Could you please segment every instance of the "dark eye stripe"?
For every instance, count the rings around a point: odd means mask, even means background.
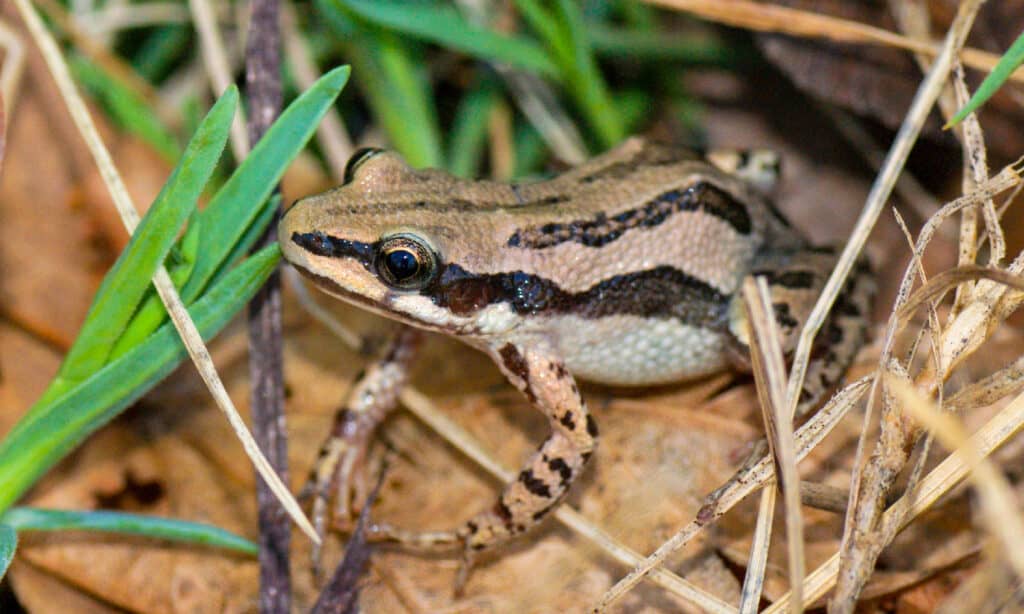
[[[368,269],[371,265],[378,246],[377,242],[371,243],[352,241],[318,232],[303,233],[293,232],[291,239],[293,243],[314,255],[337,258],[351,258],[360,262]]]

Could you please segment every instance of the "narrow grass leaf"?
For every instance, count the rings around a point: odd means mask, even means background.
[[[515,154],[515,167],[513,173],[513,179],[519,179],[527,178],[538,171],[548,152],[547,146],[538,131],[530,123],[522,122],[515,131],[513,142]]]
[[[17,534],[14,528],[6,524],[0,524],[0,580],[4,577],[17,549]]]
[[[82,530],[125,534],[228,549],[252,555],[258,554],[258,546],[250,541],[213,525],[145,515],[108,511],[82,511],[47,509],[24,507],[13,507],[0,517],[0,522],[19,531],[51,531]]]
[[[498,89],[493,81],[488,80],[481,83],[465,95],[456,111],[452,127],[448,150],[448,170],[457,176],[468,177],[474,176],[478,170],[486,142],[488,122],[492,111],[500,99]]]
[[[295,156],[303,149],[325,113],[332,105],[347,81],[350,70],[345,66],[333,70],[324,75],[308,90],[290,104],[200,214],[201,222],[197,260],[191,276],[180,294],[187,305],[198,296],[219,271],[241,236],[246,232],[260,209],[253,205],[266,200]]]
[[[457,50],[486,61],[501,62],[551,78],[558,78],[559,70],[540,46],[526,38],[509,36],[478,27],[464,19],[454,7],[447,3],[427,2],[414,3],[373,0],[335,0],[335,2],[370,22],[395,31],[438,44],[449,49]]]
[[[625,125],[618,113],[603,77],[598,67],[578,5],[570,0],[558,0],[557,5],[560,20],[571,45],[572,53],[571,60],[562,68],[569,77],[569,92],[573,97],[605,148],[615,145],[625,137]]]
[[[965,106],[949,120],[944,128],[948,128],[956,125],[990,99],[1006,82],[1017,68],[1024,64],[1024,33],[1021,34],[1002,57],[990,74],[985,78],[975,93]]]
[[[145,341],[46,405],[38,406],[21,420],[0,443],[0,510],[4,510],[19,498],[38,478],[88,436],[133,403],[173,370],[186,357],[186,351],[171,323],[167,323]],[[274,244],[255,254],[236,267],[188,310],[205,341],[213,336],[243,307],[263,284],[279,262],[280,252],[278,245]]]
[[[159,82],[169,73],[175,63],[180,62],[183,55],[187,52],[193,36],[193,29],[190,25],[170,24],[156,28],[147,36],[133,56],[131,62],[136,72],[142,77],[151,82]]]
[[[276,215],[280,206],[281,198],[279,194],[275,194],[260,206],[256,217],[238,240],[233,249],[224,260],[224,264],[210,283],[215,284],[231,271],[230,265],[244,258],[256,244],[271,223],[277,219]]]
[[[163,262],[174,243],[179,230],[195,208],[198,199],[223,149],[238,98],[237,88],[232,87],[227,90],[210,111],[195,133],[179,163],[133,234],[127,246],[106,276],[98,291],[84,323],[61,368],[58,379],[71,384],[86,378],[105,364],[111,351],[151,284],[151,277]]]
[[[76,79],[95,97],[100,100],[118,125],[127,131],[136,135],[155,149],[161,157],[170,162],[178,159],[181,152],[178,142],[174,135],[154,111],[153,106],[117,78],[82,56],[70,56],[69,65]]]
[[[414,46],[402,40],[395,34],[368,24],[363,28],[350,35],[345,46],[346,57],[351,59],[359,83],[376,118],[387,134],[391,145],[414,167],[444,167],[439,123],[422,53],[417,53]],[[340,12],[332,4],[332,0],[318,0],[318,6],[327,14]],[[336,18],[325,20],[331,24],[342,21]]]
[[[167,312],[160,297],[154,289],[150,288],[130,322],[110,353],[109,360],[115,360],[148,337],[154,331],[167,319]],[[194,263],[182,263],[169,268],[169,275],[176,288],[180,289],[190,275]]]
[[[706,36],[689,36],[676,33],[665,33],[618,27],[596,22],[588,21],[586,25],[586,31],[594,52],[599,55],[632,58],[644,60],[659,60],[680,62],[691,65],[722,67],[733,67],[740,58],[736,48]]]

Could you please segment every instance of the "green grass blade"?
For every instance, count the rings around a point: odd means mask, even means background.
[[[346,37],[345,54],[351,59],[359,85],[364,92],[372,112],[387,134],[391,145],[414,167],[444,167],[439,124],[435,112],[435,106],[422,54],[413,52],[407,42],[370,24]],[[324,20],[329,24],[344,23],[339,10],[332,5],[332,0],[317,0],[319,9],[326,15],[335,15]]]
[[[222,152],[238,98],[237,88],[228,89],[210,111],[189,143],[181,160],[133,234],[127,246],[104,279],[81,329],[61,368],[58,378],[71,385],[89,376],[105,364],[112,349],[150,286],[153,274],[166,257],[174,243],[179,230],[195,208],[196,203]]]
[[[703,36],[697,37],[681,36],[676,33],[651,32],[638,29],[629,29],[587,21],[586,32],[595,53],[601,55],[651,60],[677,61],[692,65],[723,67],[732,67],[740,58],[735,47],[724,45],[719,41]]]
[[[213,525],[144,515],[109,511],[78,511],[16,507],[8,510],[0,519],[4,526],[12,527],[19,531],[48,531],[81,530],[126,534],[228,549],[251,555],[258,554],[258,546],[250,541]]]
[[[0,524],[0,580],[4,577],[17,549],[17,534],[14,528],[6,524]]]
[[[8,508],[44,473],[66,455],[86,437],[99,428],[144,394],[169,373],[186,357],[186,351],[171,323],[167,323],[145,341],[46,405],[38,406],[21,420],[0,444],[0,511]],[[204,339],[212,337],[241,309],[263,284],[279,262],[280,251],[276,243],[255,254],[235,268],[190,308],[189,312]]]
[[[153,107],[118,79],[91,62],[80,56],[71,56],[70,67],[76,79],[95,97],[99,99],[117,123],[126,130],[137,135],[144,141],[152,146],[165,160],[173,161],[179,158],[180,148],[175,137],[153,111]]]
[[[303,149],[325,113],[332,105],[347,81],[350,70],[345,66],[330,71],[288,106],[238,168],[220,189],[200,215],[201,222],[197,260],[191,276],[181,292],[186,305],[197,297],[221,269],[232,250],[260,210],[256,205],[266,200],[295,156]]]
[[[976,92],[964,107],[950,119],[945,128],[951,127],[959,123],[971,113],[975,111],[993,96],[997,90],[1003,86],[1016,69],[1024,63],[1024,33],[1021,34],[1002,57],[992,71],[983,81]]]
[[[156,28],[145,40],[134,54],[131,60],[133,66],[137,73],[148,81],[155,83],[161,81],[172,69],[175,63],[180,61],[182,56],[186,53],[193,36],[193,29],[191,25],[171,24]]]
[[[129,324],[111,351],[109,359],[114,361],[146,338],[162,324],[167,318],[167,313],[162,300],[152,287],[147,293]],[[169,268],[169,274],[176,288],[180,288],[188,278],[192,268],[192,263],[184,263]]]
[[[566,39],[555,18],[539,0],[516,0],[516,5],[522,17],[541,37],[555,55],[560,66],[559,76],[564,76],[563,66],[565,62],[571,59],[571,47]]]
[[[374,0],[334,0],[337,4],[343,6],[364,19],[380,26],[455,50],[461,51],[484,60],[504,63],[552,78],[557,78],[559,73],[556,66],[539,45],[525,38],[508,36],[490,30],[479,28],[466,20],[450,4],[433,2],[401,2]]]
[[[578,5],[570,0],[558,0],[557,4],[559,17],[572,48],[572,59],[562,68],[568,76],[569,93],[575,100],[581,111],[605,148],[613,146],[625,138],[625,125],[613,102],[606,84],[597,64]]]
[[[524,179],[535,175],[549,152],[543,139],[534,127],[527,123],[522,123],[517,128],[514,135],[515,162],[513,174],[513,179]]]
[[[236,243],[233,250],[225,259],[225,263],[233,263],[244,258],[262,236],[268,227],[275,219],[280,206],[281,198],[279,194],[275,194],[260,207],[257,216]],[[231,270],[227,267],[223,267],[210,283],[215,284]]]
[[[451,131],[448,153],[448,170],[457,176],[472,177],[477,173],[479,164],[483,156],[483,150],[486,143],[487,127],[491,113],[500,98],[496,85],[490,81],[485,81],[464,96],[456,112]]]

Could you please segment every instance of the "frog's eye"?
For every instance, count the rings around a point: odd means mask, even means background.
[[[379,148],[369,147],[365,147],[357,150],[350,158],[345,167],[343,179],[343,184],[348,184],[352,182],[360,166],[370,159],[377,155],[385,152],[386,150]]]
[[[414,235],[404,233],[387,237],[381,240],[376,259],[376,270],[385,283],[395,288],[405,290],[416,290],[424,287],[435,277],[437,266],[437,258],[434,252],[423,239]]]

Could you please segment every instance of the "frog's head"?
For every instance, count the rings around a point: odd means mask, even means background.
[[[378,149],[363,149],[354,154],[346,168],[344,185],[327,192],[300,200],[285,213],[277,230],[284,258],[331,295],[416,326],[470,336],[507,326],[484,309],[496,302],[501,281],[488,275],[470,274],[479,263],[492,261],[494,254],[488,254],[493,228],[471,199],[462,198],[468,183],[438,170],[413,170],[395,153]]]

